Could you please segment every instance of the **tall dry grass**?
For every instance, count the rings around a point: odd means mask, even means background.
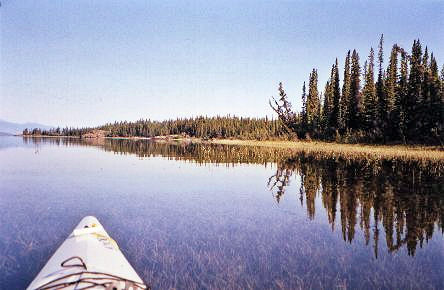
[[[216,139],[208,142],[216,144],[239,145],[291,149],[297,152],[303,152],[313,154],[318,154],[327,157],[333,157],[337,156],[347,159],[369,159],[373,160],[394,159],[407,161],[412,160],[422,161],[436,163],[444,163],[444,148],[436,146],[435,147],[427,146],[382,145],[352,144],[345,144],[322,142],[292,141],[270,141],[240,140]]]

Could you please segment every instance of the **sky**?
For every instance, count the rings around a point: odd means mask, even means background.
[[[0,10],[0,119],[16,122],[36,122],[56,126],[93,126],[118,120],[152,119],[156,120],[203,115],[232,115],[256,117],[274,115],[268,104],[269,97],[277,95],[277,85],[281,80],[295,108],[299,109],[302,83],[306,81],[312,68],[318,68],[320,81],[319,90],[323,88],[334,60],[338,57],[342,79],[343,62],[347,50],[357,48],[363,63],[371,47],[377,48],[380,35],[385,34],[385,56],[389,55],[390,48],[395,42],[410,50],[413,40],[418,38],[434,52],[440,66],[444,63],[444,1],[188,1],[153,1],[69,0],[65,1],[43,0],[2,0]]]

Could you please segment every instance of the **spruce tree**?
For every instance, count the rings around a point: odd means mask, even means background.
[[[361,108],[361,103],[360,80],[360,73],[359,56],[355,49],[353,51],[351,61],[351,66],[350,89],[350,98],[348,110],[349,117],[348,120],[348,128],[353,129],[351,130],[356,130],[360,128]]]
[[[270,99],[269,103],[270,107],[277,113],[279,118],[287,129],[287,133],[297,132],[296,114],[292,110],[292,106],[290,101],[289,101],[282,84],[280,81],[278,88],[279,94],[279,98],[277,101],[273,96],[274,105]]]
[[[444,144],[444,65],[443,65],[441,70],[440,81],[440,101],[441,105],[440,116],[440,120],[439,125],[440,131],[439,141],[441,146],[443,146]]]
[[[309,92],[307,98],[307,119],[308,129],[309,133],[313,133],[316,128],[318,127],[319,123],[319,104],[318,81],[318,77],[317,70],[314,68],[310,74],[309,85]]]
[[[302,126],[301,132],[302,136],[303,138],[307,131],[308,122],[307,115],[307,104],[306,97],[307,99],[306,92],[306,85],[305,81],[304,81],[302,89],[302,103],[301,122],[302,120],[301,128]]]
[[[330,126],[331,126],[330,122],[332,107],[332,98],[331,85],[330,80],[328,80],[325,86],[324,93],[323,105],[322,110],[322,128],[326,136],[329,137],[330,133]]]
[[[444,109],[444,101],[441,94],[441,86],[442,86],[439,75],[437,61],[431,53],[429,70],[430,76],[430,80],[428,90],[430,95],[428,117],[429,115],[429,130],[431,139],[430,142],[435,143],[440,143],[442,144],[444,136],[443,135]]]
[[[351,82],[350,65],[350,50],[349,50],[346,57],[345,61],[344,72],[344,80],[342,89],[342,93],[340,101],[340,112],[339,116],[340,122],[339,126],[341,130],[342,133],[346,131],[348,127],[349,112],[348,112],[350,96],[350,86]]]
[[[386,128],[388,123],[387,104],[386,98],[384,90],[384,86],[383,63],[383,33],[380,38],[379,46],[378,59],[378,77],[376,85],[376,98],[378,105],[377,123],[382,135],[381,137],[384,138],[386,133]]]
[[[315,132],[318,136],[315,137],[319,138],[319,135],[322,131],[321,121],[322,117],[322,106],[323,94],[321,93],[319,94],[318,103],[318,107],[316,132]]]
[[[408,89],[408,59],[406,53],[403,51],[401,51],[401,60],[399,81],[397,83],[395,99],[395,104],[393,114],[392,121],[394,125],[394,139],[402,141],[404,144],[406,141],[406,117]]]
[[[337,128],[338,121],[339,103],[340,96],[339,89],[339,79],[337,65],[337,58],[335,64],[332,65],[330,77],[326,85],[324,93],[324,103],[322,112],[323,116],[323,128],[325,132],[326,137],[330,138],[334,132]]]
[[[337,57],[336,59],[333,72],[331,79],[331,86],[333,102],[331,115],[330,124],[335,130],[339,129],[339,125],[340,99],[340,94],[339,81],[340,83],[339,74],[338,62]]]
[[[433,83],[431,70],[429,66],[429,57],[428,48],[426,45],[424,52],[422,60],[422,78],[421,87],[422,97],[417,106],[417,110],[419,123],[418,132],[421,132],[421,141],[424,142],[430,139],[432,132],[433,123],[431,114],[432,109],[431,104],[432,97],[431,96],[431,91]]]
[[[375,131],[377,127],[376,119],[377,115],[376,92],[375,84],[374,79],[374,51],[372,47],[368,59],[368,65],[365,70],[364,80],[365,82],[363,89],[363,105],[364,109],[363,123],[364,121],[363,127],[369,134],[371,138],[375,136]]]
[[[422,58],[422,52],[421,45],[419,40],[415,40],[413,44],[412,51],[410,59],[410,72],[408,82],[408,92],[406,100],[406,136],[408,140],[414,142],[419,140],[420,131],[419,131],[422,126],[420,116],[422,115],[418,110],[423,99],[422,92],[422,79],[423,75]]]
[[[385,134],[388,139],[394,140],[396,137],[396,131],[397,131],[394,118],[394,114],[396,98],[396,89],[398,77],[398,48],[396,44],[392,48],[387,73],[387,77],[385,81],[385,93],[384,95],[386,99],[386,118],[387,126],[383,129],[386,129]]]
[[[440,79],[441,87],[441,101],[444,101],[444,63],[441,69]]]
[[[440,99],[441,97],[441,102],[444,102],[444,63],[441,69],[440,79],[441,87],[441,94],[439,95],[441,95]]]

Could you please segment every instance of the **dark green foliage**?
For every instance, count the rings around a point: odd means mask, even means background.
[[[348,111],[350,95],[350,81],[351,83],[350,76],[350,50],[349,50],[346,57],[345,61],[344,74],[344,80],[342,90],[342,95],[340,101],[340,114],[339,119],[340,117],[339,127],[342,133],[346,131],[347,127],[347,121],[349,117]]]
[[[316,68],[311,71],[309,79],[309,92],[305,103],[305,82],[304,85],[302,117],[300,123],[293,126],[300,137],[307,136],[325,140],[334,140],[343,142],[396,143],[436,144],[443,145],[444,115],[444,66],[439,76],[437,61],[433,55],[429,53],[427,47],[423,55],[419,40],[414,41],[411,55],[397,45],[393,45],[387,68],[383,68],[383,35],[379,41],[378,63],[378,76],[375,83],[374,76],[374,52],[372,48],[369,57],[364,66],[363,85],[361,90],[361,72],[358,51],[348,51],[345,61],[344,78],[341,95],[339,88],[339,71],[337,59],[331,70],[330,77],[325,85],[322,107],[317,87],[318,74]],[[278,114],[280,120],[285,120],[285,116]]]
[[[371,139],[375,139],[377,132],[377,114],[376,91],[374,79],[374,52],[373,48],[371,48],[367,66],[365,66],[364,82],[363,93],[363,109],[362,126],[369,134]]]
[[[338,63],[336,58],[335,64],[332,66],[330,78],[327,83],[325,87],[324,94],[324,103],[322,109],[322,124],[323,134],[326,139],[330,139],[335,136],[335,133],[338,127],[339,122],[340,104],[339,74],[338,67]]]
[[[270,120],[267,118],[247,118],[226,116],[224,117],[201,117],[180,119],[163,121],[141,120],[134,122],[117,122],[99,127],[95,128],[80,128],[82,129],[67,128],[60,130],[58,134],[56,129],[46,130],[35,129],[30,132],[34,135],[65,136],[79,137],[93,130],[105,130],[107,137],[149,137],[175,135],[179,135],[203,138],[231,138],[264,140],[268,139],[285,138],[287,137],[285,130],[280,120]]]
[[[407,127],[406,135],[409,140],[418,140],[419,135],[423,120],[422,119],[423,115],[422,108],[421,104],[423,100],[422,83],[423,72],[422,57],[422,50],[420,42],[415,40],[412,49],[412,53],[410,59],[410,71],[408,85],[408,91],[406,103],[406,129]]]
[[[396,93],[398,77],[398,48],[396,44],[392,48],[389,63],[387,70],[385,84],[385,91],[384,95],[386,99],[385,106],[386,110],[383,116],[387,119],[384,120],[385,127],[384,128],[384,132],[385,139],[389,139],[393,140],[396,135],[397,129],[395,115]]]
[[[349,103],[348,112],[349,116],[347,125],[349,129],[355,130],[359,129],[361,125],[361,112],[362,106],[361,102],[360,79],[360,73],[359,56],[357,52],[353,49],[352,58],[351,72],[350,95],[350,99]]]
[[[331,78],[331,91],[333,104],[331,113],[330,118],[330,126],[333,128],[339,128],[340,116],[340,90],[339,86],[340,80],[339,75],[338,60],[336,59]]]
[[[332,98],[333,100],[332,93],[331,83],[330,85],[331,78],[326,84],[325,87],[323,97],[324,95],[323,101],[322,120],[321,125],[322,123],[322,128],[326,134],[330,135],[331,121],[332,107],[333,105]]]
[[[425,113],[424,116],[425,120],[424,133],[426,133],[424,137],[430,139],[425,141],[435,143],[442,142],[443,127],[444,109],[444,103],[440,92],[441,86],[441,82],[439,77],[438,66],[433,54],[431,54],[430,63],[426,68],[424,75],[424,94],[423,109]]]
[[[264,140],[273,139],[311,138],[353,143],[357,142],[380,143],[415,143],[444,145],[444,65],[439,75],[437,62],[433,54],[429,54],[428,47],[423,53],[419,39],[414,41],[411,54],[395,44],[392,48],[387,69],[383,68],[383,36],[381,36],[378,54],[378,78],[374,81],[374,52],[372,48],[364,67],[363,86],[361,90],[361,70],[358,52],[349,50],[345,58],[344,77],[341,94],[338,61],[332,66],[323,94],[323,103],[318,88],[318,72],[315,68],[310,72],[307,94],[305,81],[302,90],[302,112],[294,111],[281,83],[279,83],[279,98],[270,100],[270,106],[278,114],[279,120],[270,120],[266,118],[212,117],[200,117],[161,121],[142,120],[134,122],[117,122],[94,128],[60,128],[48,130],[32,129],[24,129],[23,135],[73,136],[79,137],[94,130],[103,130],[107,136],[132,137],[150,137],[172,135],[179,135],[204,138],[231,138]]]
[[[393,132],[392,140],[399,140],[403,143],[406,143],[406,116],[407,106],[408,84],[408,61],[406,52],[401,52],[401,59],[400,76],[397,85],[395,97],[395,103],[393,112],[392,116]]]
[[[385,139],[386,130],[388,123],[387,106],[387,102],[384,88],[384,84],[383,61],[383,36],[382,34],[379,42],[378,63],[378,78],[376,84],[376,98],[378,106],[377,112],[376,121],[381,132],[380,135]]]
[[[304,81],[302,91],[302,97],[301,95],[302,101],[302,106],[301,119],[302,123],[301,123],[303,130],[300,131],[299,134],[303,136],[305,135],[308,122],[307,115],[307,108],[306,97],[307,99],[306,92],[306,85]]]
[[[306,111],[308,132],[313,133],[317,132],[320,124],[320,117],[319,113],[320,109],[320,102],[318,88],[318,77],[317,70],[313,69],[310,75],[309,80],[309,90],[307,98]]]

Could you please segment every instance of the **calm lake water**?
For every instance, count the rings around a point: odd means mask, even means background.
[[[0,137],[0,289],[21,289],[26,287],[83,216],[92,215],[97,217],[116,241],[130,262],[145,281],[156,289],[176,288],[201,289],[292,288],[330,288],[444,289],[444,284],[444,182],[442,169],[415,164],[383,162],[377,164],[321,158],[272,149],[233,146],[162,144],[145,141],[111,140],[24,139],[17,137]]]

